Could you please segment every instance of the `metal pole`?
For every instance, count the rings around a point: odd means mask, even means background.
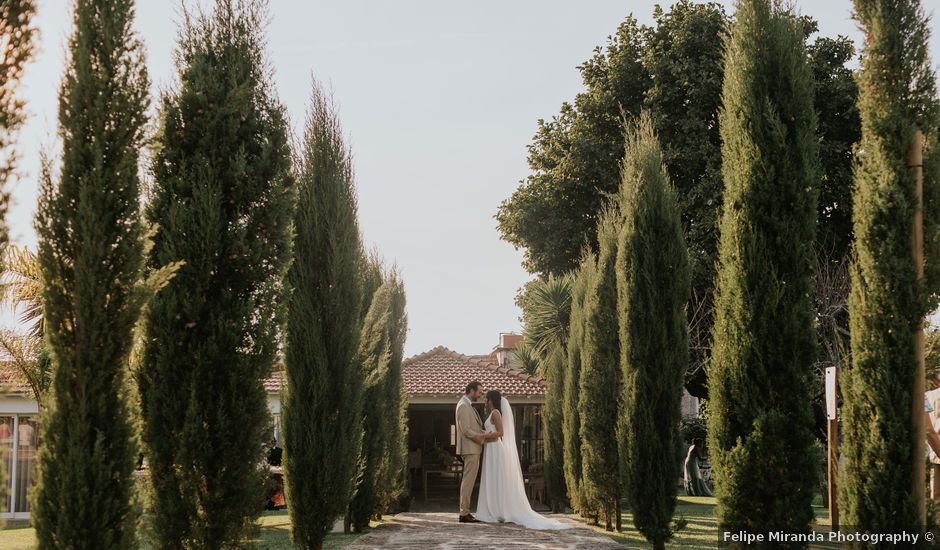
[[[915,351],[916,368],[913,392],[912,417],[915,440],[912,496],[917,507],[921,526],[926,525],[925,466],[925,440],[926,428],[924,422],[925,366],[924,357],[924,333],[922,319],[915,333]],[[915,133],[909,156],[909,166],[914,169],[916,202],[912,234],[913,258],[919,284],[924,278],[923,237],[923,133],[918,129]]]
[[[838,457],[839,435],[837,414],[828,417],[828,458],[827,462],[828,484],[829,517],[831,526],[831,531],[837,531],[839,527],[839,521],[837,497]],[[833,368],[833,386],[832,395],[826,396],[837,401],[838,391],[838,368]]]

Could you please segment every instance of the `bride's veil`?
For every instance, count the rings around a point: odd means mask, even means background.
[[[567,529],[569,525],[540,515],[533,511],[527,496],[516,441],[514,416],[510,401],[502,396],[500,408],[503,435],[500,442],[487,446],[484,455],[484,465],[478,502],[477,514],[483,521],[494,522],[508,521],[533,529]]]
[[[522,482],[522,476],[521,467],[515,435],[515,423],[511,404],[504,395],[501,400],[500,412],[502,417],[503,431],[502,439],[509,459],[509,467],[506,471],[511,472],[519,477],[518,481]]]

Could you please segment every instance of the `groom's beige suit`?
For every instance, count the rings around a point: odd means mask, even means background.
[[[460,489],[459,512],[461,516],[470,514],[471,497],[478,473],[483,446],[475,440],[484,432],[483,424],[470,399],[465,395],[459,401],[456,408],[456,453],[462,457],[464,465],[462,480]]]

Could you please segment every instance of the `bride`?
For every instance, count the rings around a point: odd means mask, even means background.
[[[485,523],[509,522],[533,529],[568,529],[570,525],[547,518],[533,511],[526,495],[515,438],[513,413],[509,401],[496,390],[491,390],[486,393],[485,407],[489,414],[484,424],[486,432],[482,470],[476,517]]]

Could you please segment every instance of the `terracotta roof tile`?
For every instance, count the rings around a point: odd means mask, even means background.
[[[466,384],[473,380],[478,380],[487,389],[497,389],[508,396],[545,396],[545,380],[520,371],[499,366],[492,355],[482,355],[466,356],[450,350],[441,345],[426,352],[407,359],[403,362],[403,381],[409,395],[459,396],[463,394]],[[283,370],[277,367],[263,383],[267,393],[278,393],[285,383]]]
[[[409,395],[459,396],[463,394],[466,384],[473,380],[479,380],[485,389],[497,389],[508,396],[540,396],[545,394],[545,384],[543,380],[515,370],[499,367],[491,356],[466,356],[440,346],[405,360],[403,364],[403,375],[404,383]]]
[[[283,371],[280,366],[276,366],[272,371],[272,372],[263,382],[264,388],[267,393],[279,393],[283,387],[284,381]]]
[[[32,390],[28,383],[27,379],[12,360],[8,360],[0,359],[0,394],[27,394],[32,395]]]

